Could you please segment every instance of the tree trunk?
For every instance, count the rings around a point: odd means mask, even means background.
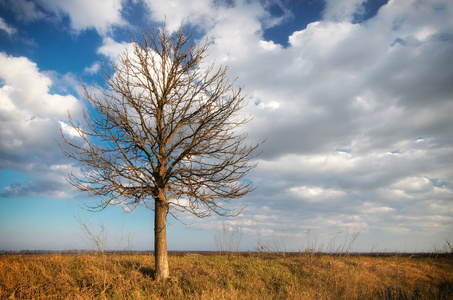
[[[155,199],[155,252],[154,250],[155,258],[155,280],[164,280],[169,277],[168,254],[167,250],[166,227],[166,222],[167,204],[165,201]]]

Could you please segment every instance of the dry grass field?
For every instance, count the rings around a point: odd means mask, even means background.
[[[298,254],[252,253],[237,255],[227,255],[200,253],[170,254],[171,279],[164,282],[158,282],[153,279],[154,267],[154,258],[152,254],[93,254],[6,255],[0,255],[0,299],[453,299],[453,257],[445,255],[441,257],[414,257],[399,255],[394,256],[334,255],[304,253]]]

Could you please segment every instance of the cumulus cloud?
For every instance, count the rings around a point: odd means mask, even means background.
[[[246,232],[275,234],[280,227],[293,239],[300,239],[304,230],[313,229],[326,237],[339,230],[360,230],[364,233],[406,235],[407,241],[412,242],[410,234],[446,235],[452,220],[450,202],[453,189],[453,166],[449,158],[453,157],[452,124],[450,119],[453,112],[453,72],[451,68],[453,55],[453,22],[449,16],[453,13],[453,4],[439,0],[431,2],[391,1],[381,7],[375,16],[365,21],[364,0],[326,1],[322,19],[295,30],[288,38],[289,44],[285,47],[263,37],[265,30],[282,22],[282,17],[272,16],[269,9],[274,3],[284,7],[280,1],[245,1],[223,2],[203,0],[191,2],[176,1],[145,1],[154,20],[163,21],[165,15],[169,31],[175,30],[184,20],[216,39],[210,50],[209,59],[229,66],[230,76],[238,76],[248,95],[250,104],[246,109],[255,119],[245,127],[252,141],[266,140],[259,160],[259,166],[250,176],[259,189],[234,205],[237,207],[247,206],[247,213],[235,220]],[[106,38],[98,52],[114,60],[128,45]],[[195,226],[212,228],[212,222]]]
[[[244,86],[249,102],[246,111],[255,117],[244,129],[254,141],[267,140],[258,159],[259,166],[249,175],[259,189],[234,203],[235,208],[247,206],[246,213],[234,220],[247,232],[272,234],[284,230],[293,241],[299,241],[308,228],[328,238],[339,230],[361,230],[364,236],[385,236],[390,243],[400,240],[415,244],[417,239],[443,238],[451,234],[453,185],[453,141],[451,137],[453,106],[453,2],[445,0],[421,1],[412,0],[388,1],[370,19],[365,19],[365,0],[327,0],[320,20],[294,29],[285,46],[264,38],[266,30],[291,18],[282,1],[181,1],[143,0],[152,20],[163,21],[166,15],[168,30],[175,30],[184,20],[202,33],[215,38],[207,59],[229,66],[229,74]],[[51,165],[66,165],[63,161],[51,164],[47,158],[50,137],[61,128],[69,133],[62,120],[63,108],[53,103],[64,103],[65,109],[81,110],[75,98],[64,93],[51,94],[48,89],[59,79],[38,70],[35,64],[25,58],[15,58],[1,55],[3,85],[0,90],[2,101],[2,161],[17,169],[30,168],[33,161],[30,149],[33,145],[49,171]],[[54,1],[41,2],[42,8],[32,7],[31,2],[20,0],[18,5],[30,21],[41,17],[42,9],[70,17],[74,29],[96,28],[104,37],[98,53],[114,61],[129,45],[104,35],[112,26],[123,23],[120,12],[122,2],[116,1],[95,20],[90,3],[82,1],[69,5]],[[4,192],[10,195],[21,192],[30,193],[37,186],[32,183],[11,186]],[[270,11],[275,4],[284,12],[281,16],[272,15]],[[99,66],[95,63],[84,72],[94,73]],[[213,228],[210,220],[195,226]],[[375,241],[386,247],[385,242],[371,240],[367,251]],[[71,77],[60,78],[60,82],[69,82]]]
[[[259,164],[252,176],[259,189],[248,197],[251,218],[263,211],[263,207],[271,207],[270,214],[286,216],[278,220],[282,228],[310,228],[320,228],[319,221],[329,225],[322,230],[335,230],[335,227],[355,226],[366,231],[394,232],[396,227],[401,232],[426,232],[425,225],[435,234],[446,234],[451,217],[450,209],[443,212],[432,207],[449,207],[448,196],[453,190],[453,165],[446,157],[453,156],[452,125],[450,116],[453,112],[453,72],[451,68],[453,55],[452,22],[448,15],[453,13],[453,5],[446,1],[421,2],[413,1],[389,1],[370,19],[357,22],[363,14],[363,0],[351,1],[327,1],[323,19],[293,33],[286,48],[272,42],[263,40],[263,26],[260,20],[266,13],[264,8],[252,9],[253,4],[240,3],[223,11],[224,21],[215,23],[207,32],[217,38],[209,57],[230,66],[230,74],[238,75],[250,98],[250,104],[247,109],[255,118],[246,128],[252,139],[258,141],[267,138]],[[432,220],[425,224],[406,221],[415,216]],[[271,228],[279,225],[261,223],[260,228]],[[241,6],[241,11],[230,15],[228,11]],[[436,182],[445,182],[440,186],[436,186]]]
[[[68,109],[76,116],[81,112],[81,104],[74,96],[55,94],[51,93],[52,80],[37,68],[35,63],[24,57],[12,57],[0,52],[0,78],[3,84],[0,90],[0,97],[2,104],[0,111],[1,134],[2,138],[0,142],[0,160],[2,168],[6,168],[36,175],[48,174],[52,179],[50,183],[61,184],[61,172],[52,167],[64,160],[59,149],[54,140],[60,136],[61,120],[66,120]],[[34,182],[26,185],[12,185],[5,191],[6,195],[16,195],[20,192],[32,191],[32,187],[48,186]],[[56,172],[59,176],[55,177]],[[58,191],[62,189],[54,189]]]
[[[183,21],[199,28],[201,31],[213,33],[216,38],[216,42],[219,42],[219,38],[228,38],[224,35],[227,33],[231,34],[230,41],[236,44],[243,44],[240,38],[245,34],[252,32],[261,32],[263,29],[273,27],[293,17],[292,13],[286,8],[280,0],[252,1],[231,1],[223,0],[219,1],[205,0],[188,1],[180,0],[143,0],[146,6],[151,13],[151,18],[161,22],[165,20],[169,31],[174,31],[180,26]],[[282,13],[278,16],[274,16],[269,12],[272,7],[277,7]]]

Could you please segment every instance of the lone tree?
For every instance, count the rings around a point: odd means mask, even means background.
[[[84,124],[79,124],[69,116],[69,122],[77,132],[76,138],[63,135],[64,143],[61,147],[65,155],[79,161],[82,166],[81,173],[68,175],[68,181],[79,190],[101,198],[101,203],[92,209],[101,210],[110,205],[125,204],[133,209],[142,203],[154,210],[155,226],[155,251],[156,279],[166,279],[169,275],[166,234],[166,222],[168,213],[174,216],[175,211],[187,211],[199,217],[209,216],[213,212],[222,216],[234,216],[240,213],[227,209],[225,203],[232,199],[240,198],[255,189],[250,182],[244,178],[255,165],[250,162],[259,144],[245,144],[246,134],[237,132],[238,128],[248,122],[249,118],[238,114],[245,104],[240,88],[236,88],[226,75],[227,68],[201,65],[212,42],[208,40],[201,46],[191,42],[191,32],[182,25],[175,33],[169,33],[165,27],[154,25],[151,31],[143,30],[140,41],[134,35],[131,50],[123,52],[118,58],[118,64],[110,63],[110,71],[104,64],[101,73],[107,88],[94,84],[95,94],[84,83],[85,95],[91,108],[83,114]]]

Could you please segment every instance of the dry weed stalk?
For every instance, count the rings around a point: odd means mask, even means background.
[[[352,251],[355,245],[360,234],[360,231],[354,230],[352,234],[343,230],[337,231],[327,244],[325,251],[324,248],[325,242],[319,240],[317,236],[312,237],[311,230],[307,230],[306,233],[307,244],[304,250],[300,250],[299,253],[311,254],[312,255],[316,253],[335,254],[340,256],[345,255],[349,255]],[[336,242],[344,233],[344,242],[338,245],[337,246]]]
[[[106,255],[107,249],[108,233],[104,224],[101,222],[97,225],[97,229],[95,228],[96,226],[88,220],[84,219],[80,216],[74,216],[79,226],[81,233],[77,235],[88,244],[91,248],[91,250],[95,250],[101,254],[103,270],[103,291],[104,293],[108,286],[106,283],[107,281],[106,264]],[[120,237],[116,244],[115,250],[109,250],[115,254],[120,248],[123,243],[124,239],[124,219]],[[127,243],[125,247],[120,251],[128,251],[132,248],[131,244],[132,240],[130,233],[127,236]]]
[[[238,251],[242,238],[243,234],[241,228],[236,225],[231,227],[228,223],[224,223],[217,229],[217,233],[214,237],[217,249],[221,254],[228,254],[230,255]]]
[[[256,242],[257,244],[256,249],[259,253],[267,255],[272,254],[277,254],[281,255],[285,258],[287,251],[288,253],[287,240],[287,232],[278,233],[276,237],[275,232],[272,236],[272,241],[267,241],[261,238],[260,234],[256,236]]]

